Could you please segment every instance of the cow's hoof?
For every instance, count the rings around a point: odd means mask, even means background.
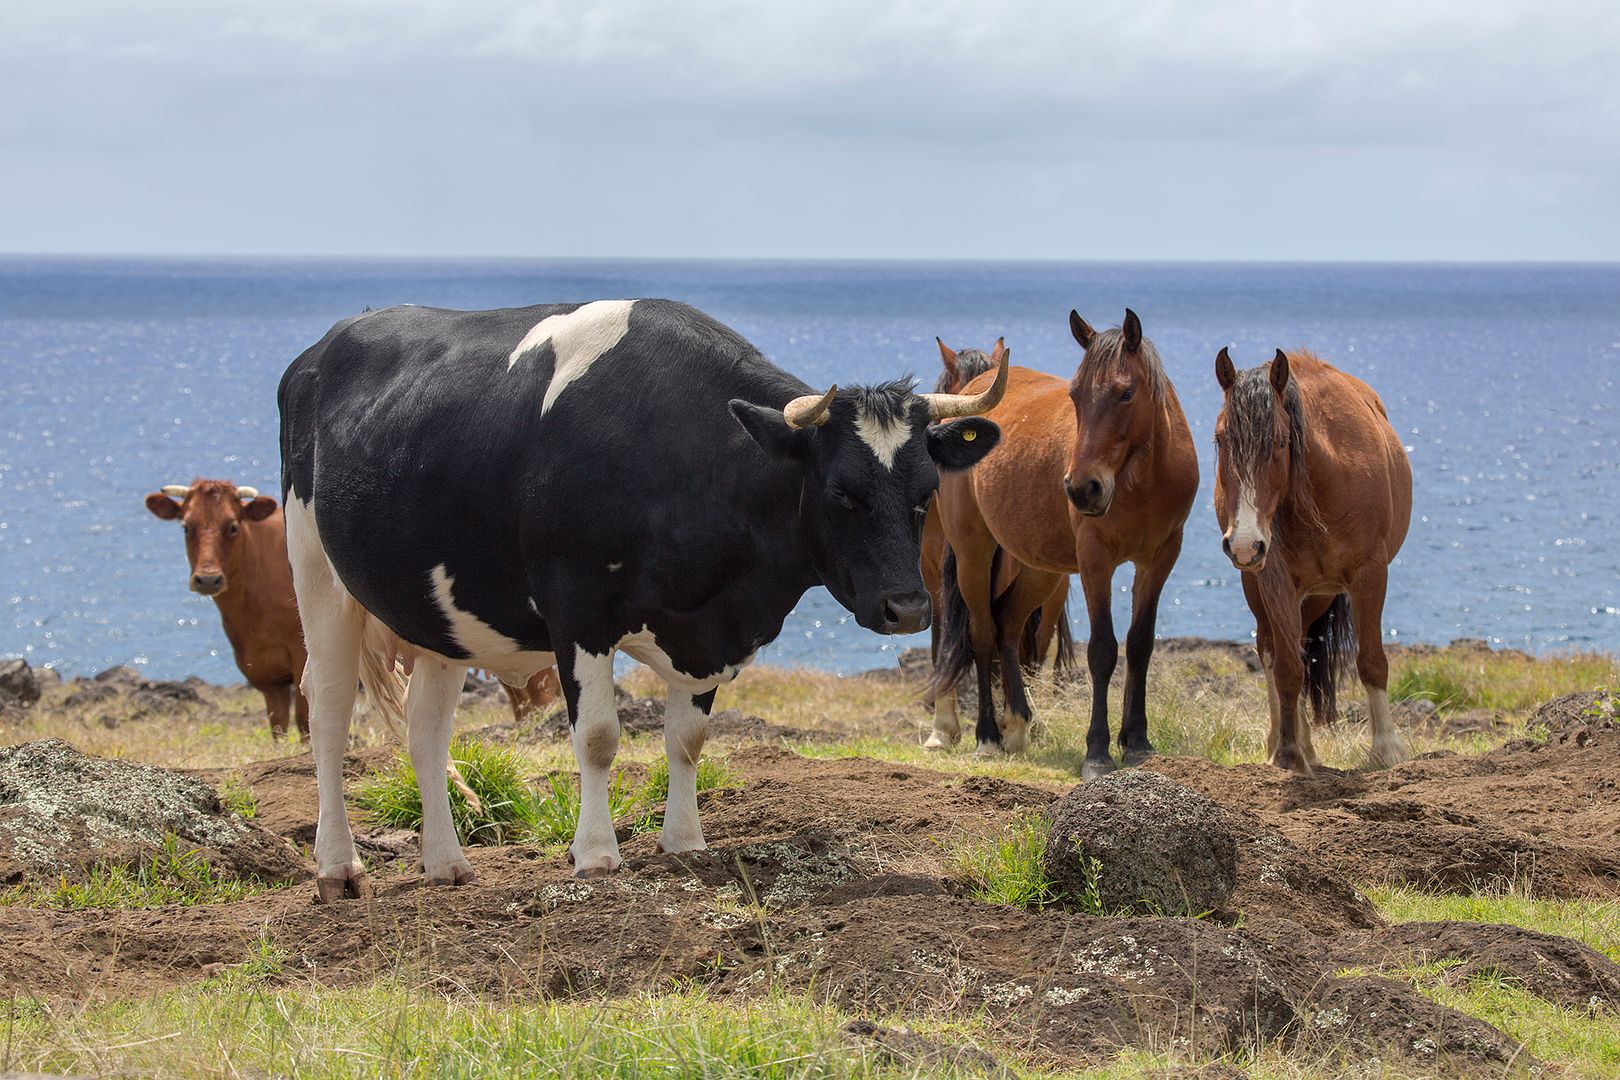
[[[1124,766],[1128,768],[1139,766],[1155,756],[1157,752],[1152,746],[1138,748],[1125,748],[1122,759]]]
[[[656,850],[661,853],[668,854],[682,854],[706,849],[706,844],[700,836],[696,841],[666,840],[661,837],[656,844]]]
[[[476,880],[476,872],[463,860],[438,869],[434,873],[425,876],[424,884],[430,887],[449,886],[455,887],[470,884]]]
[[[576,865],[573,876],[577,879],[590,880],[605,878],[616,872],[620,864],[620,859],[612,856],[604,856],[584,865]]]
[[[333,903],[346,899],[367,899],[374,895],[372,884],[364,871],[356,866],[333,874],[318,876],[316,880],[316,902],[322,904]]]
[[[1116,771],[1117,767],[1112,758],[1108,756],[1094,757],[1087,756],[1082,765],[1081,776],[1082,780],[1092,780],[1100,778]]]

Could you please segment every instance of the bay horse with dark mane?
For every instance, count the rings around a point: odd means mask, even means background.
[[[1239,373],[1224,347],[1216,358],[1216,375],[1225,397],[1216,427],[1217,457],[1215,509],[1223,534],[1223,550],[1240,571],[1244,593],[1257,625],[1257,646],[1267,678],[1270,716],[1267,750],[1271,764],[1307,776],[1319,763],[1298,708],[1303,687],[1318,721],[1334,716],[1338,678],[1352,655],[1367,695],[1374,764],[1392,765],[1409,757],[1405,742],[1392,720],[1387,697],[1388,665],[1380,635],[1389,566],[1404,540],[1410,521],[1412,488],[1410,465],[1379,396],[1367,384],[1308,353],[1277,351],[1271,362]]]
[[[1073,666],[1073,643],[1068,621],[1067,604],[1070,580],[1066,574],[1027,623],[1020,645],[1020,661],[1024,667],[1038,669],[1043,663],[1051,666],[1054,674]],[[933,607],[929,658],[938,667],[940,651],[940,632],[943,620],[942,569],[946,548],[944,531],[937,506],[931,503],[924,521],[921,551],[921,573]],[[953,350],[936,337],[943,367],[935,388],[938,393],[958,393],[969,381],[1008,362],[1010,352],[999,337],[990,354],[974,349]],[[925,749],[940,750],[955,746],[961,738],[955,686],[937,693],[931,688],[923,701],[933,709],[933,727],[924,744]],[[1017,575],[1017,566],[1007,559],[997,584],[997,596],[1006,592]]]
[[[976,668],[980,698],[976,735],[981,752],[1020,751],[1026,744],[1030,710],[1016,658],[1017,634],[1063,574],[1080,573],[1091,627],[1087,654],[1093,697],[1083,777],[1096,777],[1116,767],[1109,750],[1108,687],[1119,657],[1111,610],[1112,573],[1126,561],[1135,567],[1120,740],[1126,765],[1138,764],[1154,753],[1146,728],[1145,691],[1160,593],[1177,558],[1198,482],[1197,456],[1187,422],[1158,354],[1134,312],[1127,310],[1122,327],[1098,332],[1071,310],[1070,329],[1085,354],[1072,381],[1023,368],[1011,368],[1006,396],[993,412],[1002,430],[1002,444],[982,461],[975,477],[945,477],[936,498],[949,547],[945,570],[947,601],[937,688],[953,685],[971,663]],[[997,597],[992,588],[1001,561],[1011,558],[1021,567],[1015,585]],[[1006,705],[999,721],[989,695],[992,666],[999,661]],[[989,384],[983,374],[967,386]]]

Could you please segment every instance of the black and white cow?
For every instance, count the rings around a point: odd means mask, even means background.
[[[657,672],[670,687],[664,728],[671,786],[659,846],[670,853],[703,848],[694,779],[714,693],[768,643],[807,588],[822,584],[870,630],[906,634],[927,627],[930,604],[919,575],[919,530],[940,469],[968,469],[997,443],[1000,429],[980,416],[1005,392],[1005,374],[982,396],[914,393],[908,381],[814,393],[726,327],[685,304],[640,299],[470,312],[400,306],[342,321],[290,366],[279,389],[287,543],[309,654],[305,679],[320,797],[316,854],[322,899],[359,895],[365,885],[343,803],[341,767],[360,651],[387,647],[364,630],[368,612],[419,653],[406,703],[409,749],[418,777],[444,776],[453,713],[467,666],[489,669],[514,686],[556,661],[568,707],[581,777],[581,809],[572,848],[577,875],[611,872],[621,862],[608,803],[609,771],[620,737],[612,692],[614,652],[622,650]],[[452,825],[443,783],[423,789],[422,864],[429,883],[463,883],[473,877]],[[935,427],[930,419],[973,417]]]

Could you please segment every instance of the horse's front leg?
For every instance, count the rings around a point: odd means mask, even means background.
[[[1118,659],[1118,645],[1113,626],[1111,609],[1112,565],[1092,551],[1082,551],[1080,561],[1080,574],[1090,625],[1087,657],[1092,693],[1091,717],[1087,737],[1087,751],[1082,767],[1082,779],[1093,779],[1113,771],[1116,767],[1110,753],[1108,702],[1109,685]]]
[[[1300,711],[1300,698],[1305,679],[1304,659],[1299,644],[1301,637],[1299,600],[1284,567],[1269,564],[1263,573],[1274,577],[1256,582],[1270,632],[1269,690],[1274,718],[1271,736],[1268,740],[1269,760],[1275,766],[1305,776],[1313,773],[1309,752],[1302,744],[1300,726],[1304,721]],[[1244,578],[1255,576],[1245,572]],[[1276,554],[1271,559],[1280,562]]]
[[[1178,530],[1146,564],[1137,564],[1133,581],[1133,613],[1126,644],[1126,677],[1120,742],[1126,767],[1138,765],[1156,753],[1148,735],[1145,704],[1147,676],[1154,647],[1157,610],[1163,587],[1179,555],[1182,536]]]
[[[1411,754],[1403,737],[1393,720],[1387,696],[1388,664],[1381,637],[1382,612],[1387,588],[1387,566],[1373,565],[1361,572],[1351,584],[1350,595],[1353,622],[1357,637],[1357,661],[1358,675],[1366,692],[1372,741],[1371,760],[1376,767],[1387,767],[1408,760]]]

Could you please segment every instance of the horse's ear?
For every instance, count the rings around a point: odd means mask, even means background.
[[[1223,346],[1217,355],[1215,369],[1217,380],[1223,392],[1229,391],[1236,380],[1236,372],[1234,364],[1229,355],[1228,348]]]
[[[1088,349],[1095,335],[1094,329],[1078,314],[1077,310],[1072,309],[1069,318],[1071,332],[1078,344]]]
[[[1126,350],[1133,353],[1139,350],[1142,340],[1142,328],[1139,318],[1132,310],[1127,308],[1122,328]]]
[[[957,353],[946,346],[940,338],[936,336],[936,342],[940,351],[943,365],[952,387],[960,387],[960,378]]]
[[[993,347],[990,359],[992,364],[998,367],[1008,362],[1010,352],[1005,345],[1004,337],[999,337]]]
[[[1286,354],[1279,347],[1270,366],[1270,380],[1276,392],[1280,394],[1285,391],[1289,378],[1289,362]]]

